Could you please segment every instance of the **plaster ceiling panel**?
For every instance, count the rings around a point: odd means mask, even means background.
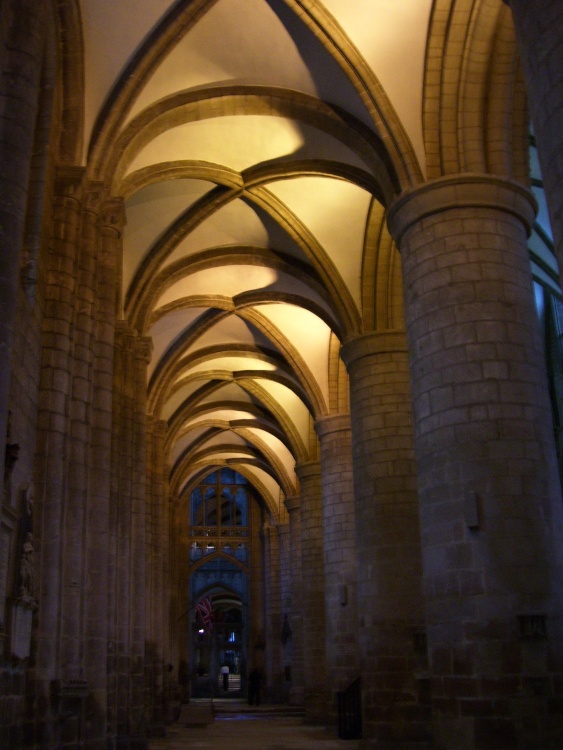
[[[235,450],[237,445],[243,448],[249,443],[231,430],[215,433],[212,438],[203,441],[197,446],[198,451],[204,448],[208,448],[215,445],[219,446],[223,446],[228,442],[231,452]],[[197,436],[196,431],[192,431],[183,435],[174,445],[170,453],[171,462],[172,464],[177,461],[185,450],[189,450],[196,440]],[[241,455],[239,450],[236,455]]]
[[[172,343],[183,331],[191,326],[201,315],[205,310],[202,308],[185,308],[187,309],[176,310],[161,318],[150,328],[147,335],[152,336],[153,346],[153,350],[148,372],[151,376],[160,358]]]
[[[264,248],[272,247],[277,251],[285,253],[304,262],[306,261],[306,256],[291,237],[263,210],[253,206],[242,199],[236,199],[226,204],[197,226],[181,241],[166,260],[167,264],[179,259],[213,247],[246,245]]]
[[[202,421],[207,421],[211,419],[215,421],[229,422],[237,420],[256,420],[256,416],[252,412],[241,409],[227,408],[217,408],[217,409],[193,416],[187,421],[191,425],[196,425]]]
[[[234,265],[223,265],[206,269],[184,277],[170,287],[158,300],[157,309],[177,299],[195,295],[210,294],[231,297],[249,290],[276,289],[283,285],[279,282],[279,272],[270,268],[263,266],[232,264]]]
[[[218,322],[204,332],[190,348],[185,350],[184,354],[189,354],[205,348],[220,345],[228,349],[229,345],[236,344],[245,344],[251,347],[257,346],[268,347],[273,350],[275,348],[265,335],[235,314],[226,317],[222,317]]]
[[[184,402],[189,400],[193,395],[202,385],[205,381],[205,379],[194,379],[186,381],[183,385],[173,392],[167,400],[162,411],[162,418],[168,420]]]
[[[167,259],[167,265],[178,259],[212,247],[248,245],[264,248],[268,247],[269,241],[267,229],[251,206],[242,200],[235,200],[228,203],[213,213],[210,217],[194,228],[186,238],[180,243]]]
[[[253,484],[261,488],[265,488],[276,505],[278,504],[281,490],[280,484],[276,480],[275,478],[259,467],[249,464],[245,465],[243,463],[241,468],[244,467],[244,473],[250,481],[254,478],[255,482]],[[295,476],[294,474],[289,478],[295,481]]]
[[[205,427],[201,426],[192,430],[190,430],[180,435],[180,436],[174,443],[169,453],[170,463],[173,464],[178,460],[179,456],[203,435],[206,431]]]
[[[142,40],[172,4],[174,0],[86,0],[81,0],[80,5],[85,51],[85,85],[86,89],[85,110],[85,142],[88,143],[95,119],[106,97],[121,71]]]
[[[226,83],[258,84],[288,88],[318,96],[338,104],[369,123],[369,118],[360,100],[346,76],[317,39],[285,5],[281,0],[223,0],[214,5],[179,42],[146,83],[130,114],[131,118],[150,104],[177,91]]]
[[[234,298],[238,295],[250,291],[256,291],[263,292],[266,297],[268,292],[275,293],[299,295],[311,301],[325,309],[328,315],[332,312],[326,301],[303,280],[298,279],[293,275],[286,274],[263,266],[240,265],[236,264],[215,267],[183,277],[166,291],[158,301],[156,311],[161,307],[178,299],[186,298],[197,295],[207,295],[211,294]]]
[[[262,443],[267,447],[272,455],[276,457],[282,464],[287,474],[290,475],[294,473],[295,465],[295,458],[286,446],[276,436],[269,432],[258,427],[249,427],[244,430],[256,436],[257,442]]]
[[[269,188],[305,225],[318,241],[334,264],[360,310],[361,292],[361,275],[365,229],[372,196],[366,191],[346,181],[320,177],[302,177],[270,184]]]
[[[190,122],[175,126],[158,135],[142,148],[128,166],[127,174],[151,165],[174,160],[199,160],[222,165],[239,172],[261,163],[276,160],[286,162],[296,159],[312,159],[317,158],[330,159],[366,169],[366,164],[356,153],[333,137],[312,126],[287,118],[268,115],[229,115]]]
[[[258,385],[265,390],[274,401],[278,403],[285,412],[291,416],[291,420],[303,441],[306,445],[309,429],[309,419],[310,415],[309,410],[297,394],[286,386],[278,382],[263,378],[257,378],[256,381]]]
[[[211,437],[201,443],[201,448],[207,448],[215,446],[223,446],[228,443],[231,451],[236,450],[237,446],[240,448],[244,448],[249,445],[248,440],[229,429],[214,433]],[[236,452],[238,456],[241,454],[240,450]]]
[[[257,488],[260,493],[264,493],[271,508],[279,513],[279,507],[281,487],[275,477],[258,467],[249,463],[246,457],[238,457],[236,456],[228,461],[228,465],[247,477],[252,484]],[[188,486],[194,475],[199,473],[202,468],[202,465],[195,464],[189,474],[183,480],[178,489],[179,497],[183,493]],[[213,469],[214,465],[219,466],[223,462],[219,460],[214,463],[210,458],[207,463],[208,467],[205,472],[206,473]],[[289,479],[294,482],[294,487],[296,487],[296,477],[294,475]]]
[[[228,401],[235,402],[242,404],[255,404],[256,400],[237,383],[230,381],[224,381],[223,385],[198,402],[198,405],[212,404],[219,401],[224,402]]]
[[[424,63],[427,32],[433,0],[353,0],[324,0],[324,5],[335,18],[374,72],[384,89],[407,132],[423,169],[425,164],[425,155],[422,128],[422,104]]]
[[[242,370],[252,369],[270,371],[274,372],[278,369],[274,363],[265,361],[257,357],[249,356],[230,356],[226,355],[208,360],[201,360],[189,366],[189,374],[203,373],[219,369],[225,371],[234,372]],[[178,380],[185,376],[186,372],[178,376]]]
[[[304,361],[317,383],[325,399],[328,405],[328,359],[329,345],[331,332],[329,328],[322,320],[312,313],[302,308],[287,304],[269,304],[260,307],[260,313],[269,320],[295,349]]]
[[[153,243],[172,222],[186,209],[212,188],[213,184],[204,181],[180,179],[148,185],[137,192],[126,201],[126,212],[127,220],[123,237],[123,288],[126,290],[139,264]]]

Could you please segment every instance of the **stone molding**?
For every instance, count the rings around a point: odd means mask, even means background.
[[[532,193],[520,183],[503,178],[484,174],[466,174],[432,180],[403,194],[390,206],[387,216],[388,228],[399,249],[405,233],[425,218],[453,209],[463,208],[490,209],[502,211],[513,215],[521,221],[529,237],[537,211],[537,203]]]
[[[315,430],[318,436],[321,441],[329,435],[352,430],[351,429],[351,416],[348,412],[347,414],[340,414],[323,417],[317,420],[314,425]]]
[[[116,231],[120,237],[126,224],[126,217],[124,201],[122,197],[112,197],[106,199],[101,206],[101,223],[104,228],[110,228]]]
[[[55,176],[54,187],[55,195],[62,197],[72,198],[80,202],[82,201],[84,193],[87,188],[87,184],[86,171],[85,167],[73,166],[60,166],[56,169]]]
[[[290,514],[295,511],[300,510],[301,506],[301,495],[295,495],[290,497],[286,497],[284,503],[287,510]]]
[[[350,366],[359,360],[366,357],[382,354],[398,352],[403,353],[407,351],[406,331],[401,329],[367,333],[354,338],[349,339],[344,342],[341,349],[341,357],[345,364],[348,371],[350,370]]]
[[[295,467],[296,474],[301,484],[308,480],[314,479],[316,477],[320,477],[321,471],[320,461],[312,461],[310,462],[297,463]]]

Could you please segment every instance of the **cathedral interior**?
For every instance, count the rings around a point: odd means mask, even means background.
[[[0,0],[0,434],[6,453],[0,472],[0,747],[12,750],[141,750],[167,731],[178,705],[222,693],[225,668],[229,692],[246,699],[260,677],[263,702],[301,707],[305,722],[339,729],[344,704],[359,718],[361,747],[385,750],[559,750],[563,745],[563,506],[561,492],[563,397],[563,311],[559,268],[563,260],[563,4],[558,0]]]

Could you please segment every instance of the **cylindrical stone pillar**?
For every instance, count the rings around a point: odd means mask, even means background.
[[[109,733],[108,712],[108,622],[109,604],[107,583],[110,558],[109,531],[111,482],[112,422],[112,398],[117,279],[117,265],[121,255],[121,241],[124,218],[123,200],[119,198],[103,202],[100,214],[101,243],[96,255],[95,309],[92,422],[90,452],[90,501],[87,514],[88,533],[85,546],[87,564],[86,581],[87,593],[84,605],[85,632],[84,663],[88,677],[89,691],[86,710],[85,737],[89,748],[106,744]]]
[[[2,69],[0,80],[3,104],[0,116],[0,222],[2,229],[0,251],[0,355],[2,363],[0,370],[0,444],[5,446],[6,438],[12,347],[12,333],[15,317],[20,269],[20,256],[25,225],[31,165],[34,145],[42,66],[44,59],[49,10],[46,3],[38,3],[34,0],[12,0],[4,3],[1,11],[3,23],[0,28],[0,45],[2,49]],[[4,460],[0,464],[0,488],[3,487],[4,465]]]
[[[58,170],[53,205],[53,233],[51,241],[53,252],[48,255],[45,294],[45,313],[42,336],[42,363],[39,403],[37,453],[37,514],[35,526],[38,532],[39,609],[37,630],[36,699],[35,721],[41,728],[46,744],[59,742],[60,723],[55,720],[61,703],[51,687],[52,681],[59,678],[61,599],[64,554],[61,539],[64,534],[65,500],[67,489],[69,416],[68,409],[72,388],[74,302],[83,192],[84,168],[65,168]]]
[[[266,694],[270,702],[280,702],[283,684],[281,666],[281,642],[280,638],[282,630],[280,592],[280,555],[278,531],[278,527],[267,524],[264,528],[265,574],[264,578],[266,662],[266,673],[267,679]]]
[[[131,588],[129,604],[130,618],[130,653],[131,657],[130,686],[130,734],[132,743],[138,741],[145,734],[145,694],[144,690],[145,628],[146,591],[145,584],[145,547],[146,499],[147,419],[146,407],[147,395],[147,368],[152,355],[152,339],[148,337],[138,337],[134,349],[134,390],[135,396],[133,410],[133,473],[131,507]]]
[[[164,735],[167,703],[165,686],[168,645],[167,610],[169,603],[167,595],[167,583],[164,576],[165,557],[168,553],[169,541],[168,516],[164,491],[165,450],[164,446],[167,429],[166,421],[149,419],[147,433],[147,471],[145,549],[146,581],[146,635],[145,672],[146,676],[145,693],[146,697],[147,723],[153,736]]]
[[[114,378],[114,452],[112,458],[112,502],[110,510],[109,601],[109,659],[108,722],[118,745],[141,743],[145,732],[145,711],[144,674],[146,625],[145,620],[145,563],[146,417],[146,372],[151,353],[152,341],[147,338],[139,338],[136,332],[123,325],[116,325],[116,338]]]
[[[347,688],[360,674],[358,641],[356,531],[353,480],[351,422],[349,413],[321,418],[314,425],[319,438],[321,454],[322,516],[323,520],[327,682],[329,692],[328,714],[331,724],[335,724],[338,714],[337,693]]]
[[[310,723],[324,723],[327,718],[328,690],[326,669],[324,564],[320,464],[317,460],[296,465],[296,472],[300,482],[301,492],[301,529],[303,635],[305,720]]]
[[[278,524],[279,554],[280,580],[280,603],[282,619],[282,625],[280,634],[281,646],[281,666],[283,674],[282,694],[281,698],[282,702],[289,702],[289,690],[291,683],[291,656],[293,636],[291,624],[291,541],[289,519],[284,507],[282,510],[285,523]]]
[[[533,4],[527,0],[510,0],[520,54],[522,60],[531,115],[546,193],[556,252],[560,267],[563,268],[563,6],[560,0],[534,0]]]
[[[469,175],[435,180],[402,196],[390,209],[388,221],[402,258],[413,399],[430,660],[436,748],[556,748],[563,741],[561,708],[563,512],[542,346],[534,302],[526,236],[534,217],[534,199],[518,184],[485,175]]]
[[[359,640],[362,686],[364,747],[383,746],[427,740],[429,735],[429,711],[426,683],[422,680],[421,665],[424,661],[424,611],[422,593],[422,567],[412,428],[412,417],[406,337],[404,331],[385,331],[368,333],[346,342],[341,353],[350,377],[350,402],[352,426],[355,508],[357,536]]]
[[[285,505],[289,515],[290,537],[291,587],[291,601],[290,626],[292,634],[291,643],[291,685],[289,693],[289,700],[292,705],[303,705],[304,699],[303,626],[303,612],[302,607],[303,599],[302,566],[301,521],[301,499],[299,495],[285,498]]]

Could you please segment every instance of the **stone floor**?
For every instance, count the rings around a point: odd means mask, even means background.
[[[358,750],[359,741],[338,739],[335,731],[331,733],[321,727],[304,725],[302,717],[282,714],[273,707],[265,705],[258,707],[249,707],[242,701],[214,702],[214,719],[207,725],[186,726],[185,722],[179,721],[168,727],[166,737],[150,740],[150,750],[267,750]]]

